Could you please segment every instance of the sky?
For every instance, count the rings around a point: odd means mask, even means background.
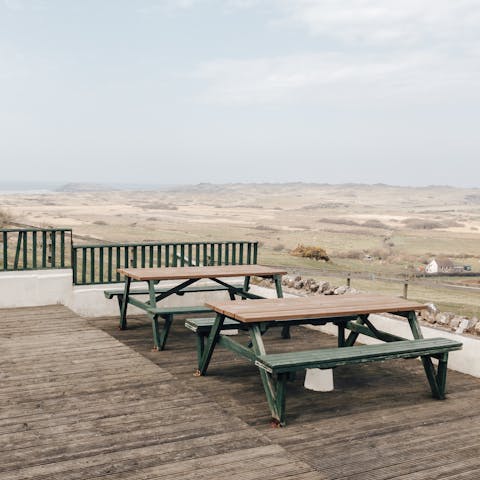
[[[255,182],[384,183],[398,185],[450,185],[480,188],[480,0],[0,0],[0,180],[155,184]]]

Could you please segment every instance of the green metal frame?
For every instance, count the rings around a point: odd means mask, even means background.
[[[168,243],[160,242],[78,245],[72,246],[72,263],[74,284],[79,285],[114,283],[120,283],[124,281],[123,277],[117,272],[117,268],[138,267],[160,267],[256,264],[258,259],[258,242],[238,241],[228,241],[226,242],[186,242]]]
[[[238,342],[220,334],[226,317],[218,313],[209,335],[206,346],[202,344],[198,353],[198,368],[195,375],[200,376],[206,375],[216,344],[222,346],[258,365],[260,376],[272,417],[272,424],[276,426],[286,426],[286,382],[293,377],[296,371],[306,367],[302,364],[293,362],[289,367],[279,371],[269,371],[258,362],[262,356],[266,355],[262,334],[267,327],[280,323],[275,321],[247,324],[243,325],[248,328],[250,340],[246,347]],[[375,327],[367,315],[359,315],[355,317],[310,319],[299,319],[287,322],[288,326],[299,324],[323,324],[330,322],[337,324],[339,332],[337,345],[341,348],[348,348],[353,346],[360,333],[387,342],[395,342],[408,340],[380,330]],[[433,397],[437,399],[445,399],[448,356],[448,351],[460,348],[447,347],[437,350],[427,349],[422,347],[420,353],[416,353],[413,357],[420,356]],[[419,323],[414,311],[403,314],[408,320],[414,340],[409,342],[423,339]],[[396,353],[393,351],[385,355],[385,358],[408,358],[406,354]],[[376,360],[365,355],[360,360],[356,359],[346,363],[360,363]],[[433,364],[432,357],[438,359],[438,366],[436,370]],[[349,337],[345,337],[346,328],[350,331]],[[330,363],[335,367],[335,360]],[[326,368],[323,363],[319,368]]]
[[[178,313],[192,313],[209,312],[208,308],[203,306],[158,308],[158,303],[172,295],[182,295],[186,293],[198,291],[208,291],[209,287],[190,288],[192,285],[202,279],[189,279],[179,284],[158,292],[158,286],[160,282],[153,280],[147,281],[149,300],[145,302],[136,298],[130,292],[132,281],[130,277],[125,277],[124,288],[123,292],[115,294],[118,299],[120,312],[119,327],[122,331],[127,328],[127,310],[129,303],[145,311],[152,322],[152,326],[154,345],[153,349],[159,351],[164,349],[173,320],[174,315]],[[232,300],[238,297],[244,299],[257,299],[263,298],[248,291],[251,279],[247,276],[244,281],[243,288],[237,286],[216,278],[210,278],[210,280],[220,285],[229,295]],[[273,278],[275,283],[278,285],[277,292],[281,298],[283,294],[279,275],[272,276],[265,276],[265,278]],[[114,294],[108,291],[105,292],[107,298],[113,298]],[[164,322],[161,329],[159,325],[158,318],[162,318]],[[202,338],[202,344],[197,345],[198,349],[204,350]]]
[[[27,228],[23,229],[0,229],[0,271],[14,271],[48,269],[62,269],[71,267],[72,233],[72,229],[48,229]]]

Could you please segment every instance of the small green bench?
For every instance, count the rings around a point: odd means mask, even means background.
[[[277,420],[280,425],[285,425],[285,404],[286,382],[290,375],[297,371],[309,368],[329,369],[339,366],[402,358],[412,358],[421,357],[428,381],[434,398],[441,399],[445,398],[448,352],[462,349],[462,343],[443,338],[434,338],[430,339],[421,339],[397,341],[379,344],[349,347],[320,349],[307,351],[260,355],[256,357],[255,364],[261,369],[276,377],[276,386],[272,401],[271,409],[277,412],[279,418]],[[430,358],[435,358],[439,361],[436,373]]]
[[[201,286],[187,287],[181,291],[176,293],[176,295],[182,295],[185,293],[189,293],[219,291],[229,291],[226,287],[219,285],[205,285]],[[124,289],[114,289],[112,290],[105,290],[104,294],[107,299],[111,299],[117,297],[120,304],[124,294]],[[128,296],[137,295],[149,295],[149,290],[144,288],[142,289],[131,289]],[[166,288],[168,287],[158,288],[158,287],[154,289],[156,294],[160,294],[167,293],[172,287]],[[241,288],[241,285],[234,285],[238,288]]]
[[[192,331],[196,333],[197,349],[197,355],[199,361],[203,354],[205,347],[205,340],[208,336],[214,323],[215,318],[203,317],[205,318],[193,318],[185,320],[185,327]],[[242,329],[242,324],[232,319],[226,318],[222,327],[222,330],[231,330]]]

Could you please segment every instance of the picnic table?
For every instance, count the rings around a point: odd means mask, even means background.
[[[127,328],[127,308],[129,304],[133,305],[145,311],[152,321],[152,325],[154,341],[154,350],[163,350],[165,346],[174,315],[181,314],[202,313],[213,312],[210,308],[204,305],[190,306],[176,306],[162,307],[160,302],[173,295],[182,295],[189,293],[220,291],[227,291],[231,299],[239,298],[246,299],[256,299],[263,298],[249,291],[251,277],[273,278],[278,298],[283,296],[281,278],[287,272],[282,268],[273,267],[256,264],[239,265],[204,266],[141,268],[122,268],[117,271],[125,277],[123,289],[105,290],[104,295],[110,299],[116,297],[119,303],[120,315],[120,321],[119,326],[122,330]],[[132,282],[147,282],[147,289],[131,289]],[[163,287],[160,283],[166,281],[176,281],[180,283]],[[199,281],[209,279],[208,284],[191,286]],[[164,319],[163,330],[159,329],[158,318]],[[237,279],[243,277],[243,284],[234,283],[231,279]],[[148,300],[138,299],[137,295],[148,295]],[[288,336],[288,332],[286,328],[283,335]]]
[[[297,371],[312,368],[328,369],[334,367],[397,358],[412,358],[421,357],[427,378],[434,398],[443,399],[445,394],[448,352],[462,348],[462,343],[442,338],[424,339],[415,311],[427,308],[422,304],[401,298],[372,294],[270,299],[262,299],[251,302],[232,301],[226,302],[210,302],[205,305],[216,312],[216,318],[209,332],[208,340],[199,358],[196,376],[202,376],[206,374],[213,352],[218,344],[249,360],[259,367],[259,371],[274,425],[285,426],[285,409],[286,383]],[[268,354],[262,335],[269,327],[277,325],[323,325],[330,322],[338,327],[338,348],[322,348],[315,350]],[[406,317],[414,340],[409,340],[377,329],[369,315],[376,313],[390,313]],[[247,345],[221,333],[224,323],[233,320],[242,324],[248,332],[250,339]],[[383,341],[377,344],[354,346],[360,333]],[[432,358],[438,359],[438,366],[435,370]]]

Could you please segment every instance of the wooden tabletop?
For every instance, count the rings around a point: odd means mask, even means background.
[[[152,280],[170,280],[193,279],[231,277],[246,276],[262,276],[283,275],[287,273],[286,269],[255,264],[249,265],[236,265],[206,266],[170,267],[148,268],[121,268],[116,271],[135,280],[145,281]]]
[[[230,318],[246,323],[269,321],[285,321],[297,319],[331,318],[373,313],[393,313],[426,309],[426,305],[396,297],[392,297],[375,294],[358,294],[354,295],[323,296],[271,299],[261,299],[249,301],[238,300],[225,302],[209,302],[204,305]]]

